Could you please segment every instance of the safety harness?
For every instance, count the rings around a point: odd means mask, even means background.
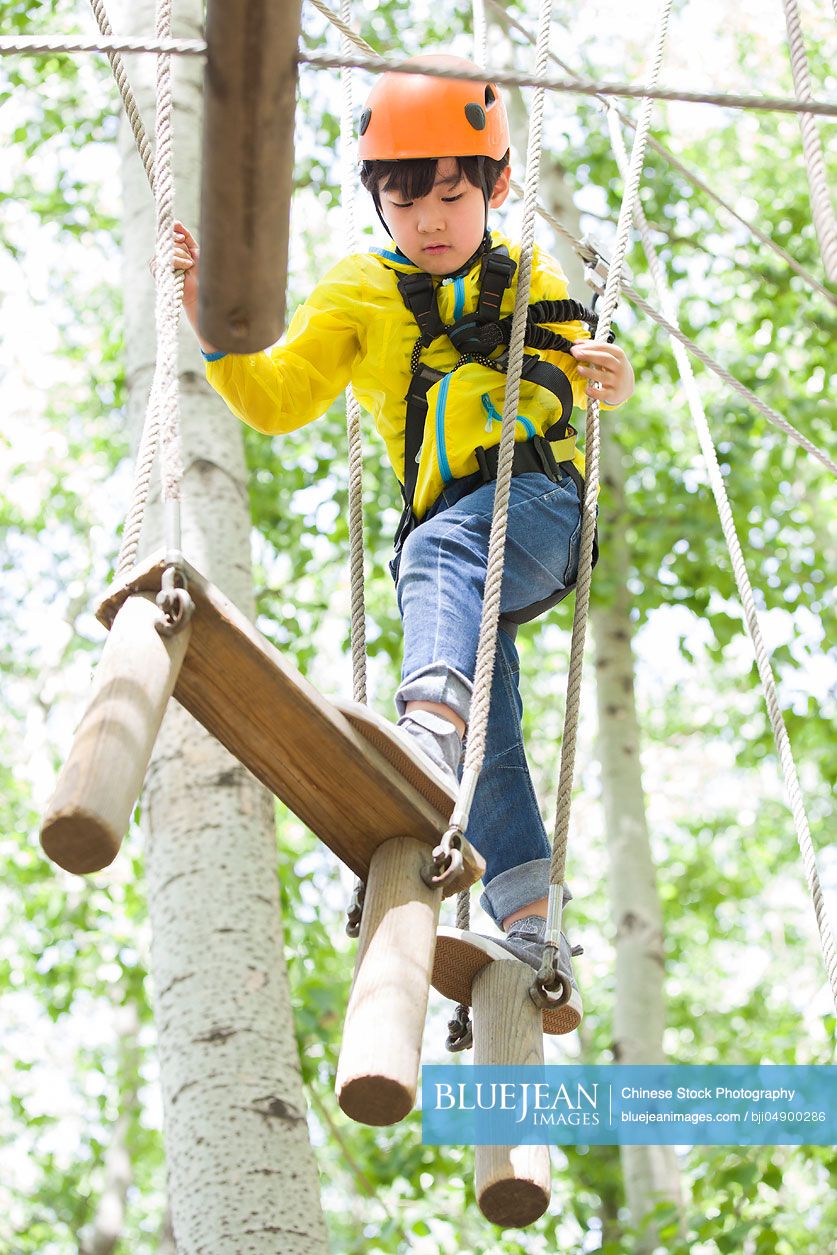
[[[482,253],[477,309],[446,326],[439,313],[436,286],[430,273],[418,272],[401,274],[396,281],[403,301],[417,323],[419,334],[411,355],[411,380],[406,396],[404,472],[401,488],[405,506],[395,537],[396,562],[407,536],[420,524],[413,507],[428,408],[427,394],[433,385],[470,362],[506,374],[512,317],[500,318],[502,299],[518,267],[503,244]],[[583,500],[585,481],[573,461],[576,432],[569,422],[574,401],[571,384],[564,372],[535,353],[526,354],[521,377],[553,393],[560,416],[545,434],[514,445],[512,476],[533,472],[543,473],[554,483],[569,474]],[[569,300],[543,301],[528,306],[525,345],[537,350],[570,351],[573,342],[540,324],[583,321],[595,336],[597,315],[577,301]],[[450,372],[442,372],[420,361],[422,351],[445,334],[460,356]],[[524,623],[536,617],[572,592],[572,583],[544,600],[502,617],[510,624]],[[474,449],[483,484],[497,479],[499,445]],[[594,564],[598,556],[598,544],[594,541]]]

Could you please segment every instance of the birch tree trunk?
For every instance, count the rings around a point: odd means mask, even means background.
[[[641,775],[640,736],[635,702],[630,597],[625,578],[631,561],[625,535],[624,475],[619,447],[606,437],[602,442],[602,481],[608,490],[608,514],[597,578],[608,594],[605,602],[593,606],[592,617],[594,631],[599,753],[609,860],[609,881],[612,916],[616,930],[616,968],[614,1022],[614,1057],[618,1064],[646,1064],[663,1062],[664,1000],[664,957],[662,916],[649,837]],[[667,1200],[680,1207],[682,1201],[679,1174],[673,1147],[621,1146],[626,1195],[633,1222],[638,1225],[658,1201]],[[652,1231],[638,1249],[651,1251],[656,1244]]]
[[[282,946],[272,799],[236,761],[173,702],[160,736],[143,797],[147,890],[153,935],[152,956],[170,1202],[178,1255],[315,1255],[328,1249],[308,1131]],[[248,614],[253,612],[249,541],[250,525],[241,436],[237,423],[206,384],[197,344],[181,319],[180,381],[183,481],[183,546],[186,557]],[[123,128],[126,349],[130,422],[137,437],[152,377],[155,337],[149,258],[153,255],[154,211],[147,183],[127,128]],[[197,231],[202,65],[200,59],[178,58],[175,65],[175,213]],[[130,57],[127,68],[149,133],[154,136],[154,57]],[[120,34],[154,32],[154,4],[149,0],[121,4]],[[198,0],[180,0],[175,7],[176,36],[199,36],[204,8]],[[154,500],[144,530],[143,551],[162,545],[162,513]]]

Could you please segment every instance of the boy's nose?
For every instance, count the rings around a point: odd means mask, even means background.
[[[440,209],[428,209],[421,214],[418,225],[420,233],[433,233],[444,229],[445,223],[444,212]]]

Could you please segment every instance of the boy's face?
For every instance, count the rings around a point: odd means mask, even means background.
[[[439,158],[434,187],[426,196],[406,202],[397,194],[382,189],[380,194],[382,213],[398,248],[415,264],[430,274],[445,275],[454,272],[467,262],[480,245],[485,227],[485,207],[482,191],[459,173],[457,161],[453,158]],[[508,166],[499,179],[489,200],[489,207],[497,207],[505,201],[509,187],[510,170]]]

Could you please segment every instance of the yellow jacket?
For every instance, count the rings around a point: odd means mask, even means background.
[[[207,379],[238,417],[257,430],[270,435],[296,430],[322,415],[350,382],[360,405],[372,415],[399,482],[404,478],[405,398],[410,380],[410,356],[419,331],[397,288],[396,274],[420,270],[392,247],[346,257],[327,274],[293,316],[285,336],[277,345],[255,354],[223,356],[206,362]],[[428,393],[428,410],[413,506],[420,519],[450,481],[478,471],[474,448],[499,444],[506,376],[471,362],[433,386]],[[515,439],[521,442],[546,432],[559,417],[554,393],[523,379]],[[477,261],[463,278],[440,281],[437,295],[440,316],[446,325],[477,308],[480,266]],[[537,247],[533,258],[530,303],[567,298],[567,282],[557,262]],[[585,383],[571,354],[548,351],[539,355],[563,371],[571,383],[575,405],[586,405]],[[451,371],[459,356],[447,337],[441,336],[422,352],[422,362],[441,371]],[[571,341],[590,338],[585,324],[574,322],[549,326]],[[584,464],[572,441],[565,441],[557,452],[559,461],[572,459],[583,474]],[[512,315],[517,285],[516,275],[503,297],[500,316]],[[493,231],[493,245],[505,244],[515,262],[521,249]]]

